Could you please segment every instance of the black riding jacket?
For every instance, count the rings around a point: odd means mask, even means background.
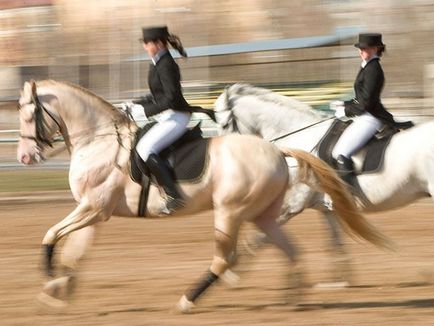
[[[380,100],[380,96],[385,80],[383,71],[378,58],[371,59],[364,68],[361,68],[356,78],[354,85],[355,95],[355,99],[344,102],[345,108],[345,114],[350,117],[360,115],[366,112],[368,112],[379,119],[388,124],[393,124],[395,123],[392,115],[384,107]]]

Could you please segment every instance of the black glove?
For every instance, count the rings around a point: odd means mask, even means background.
[[[354,100],[349,100],[351,101],[346,101],[344,102],[345,110],[345,115],[350,118],[358,116],[364,113],[365,111],[359,108],[358,103],[358,102]]]
[[[345,115],[350,118],[356,117],[358,115],[353,112],[354,111],[349,110],[347,111],[345,111]]]

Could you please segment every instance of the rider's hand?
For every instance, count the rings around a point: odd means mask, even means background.
[[[345,109],[344,102],[342,101],[331,101],[329,105],[330,110],[335,111],[334,113],[336,118],[341,118],[346,116],[345,113]]]
[[[343,107],[338,107],[335,111],[335,117],[339,119],[344,117],[346,116],[345,111],[345,107],[341,106]]]
[[[134,104],[133,102],[125,102],[120,104],[120,108],[128,114],[135,121],[147,120],[143,106],[138,104]]]
[[[130,113],[133,118],[133,120],[138,121],[148,120],[146,116],[145,111],[143,106],[139,104],[133,104],[133,105],[131,108]]]
[[[124,102],[120,104],[121,111],[122,110],[126,112],[131,114],[131,110],[132,108],[135,104],[131,102]]]
[[[152,94],[147,94],[144,96],[142,96],[138,99],[133,100],[132,102],[135,104],[139,104],[143,106],[154,102],[154,99]]]
[[[344,102],[339,100],[335,100],[337,101],[333,101],[329,103],[329,108],[330,110],[335,111],[339,108],[344,106]]]

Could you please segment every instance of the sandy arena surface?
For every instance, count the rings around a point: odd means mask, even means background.
[[[30,194],[20,198],[4,194],[0,199],[1,222],[0,325],[106,325],[282,325],[434,325],[434,227],[433,222],[434,202],[423,200],[401,210],[366,216],[398,244],[397,253],[385,252],[345,236],[346,247],[352,258],[353,282],[350,288],[324,288],[308,287],[301,298],[297,309],[284,303],[284,279],[288,266],[284,257],[274,247],[268,247],[259,253],[242,279],[238,289],[229,289],[222,283],[217,284],[201,299],[192,314],[180,315],[171,313],[172,308],[187,287],[208,268],[213,253],[213,221],[210,213],[187,217],[152,219],[130,219],[114,217],[102,226],[95,244],[81,267],[77,291],[69,309],[61,313],[47,312],[37,304],[36,297],[44,281],[40,268],[40,243],[47,229],[71,211],[74,205],[67,194],[61,193]],[[328,234],[325,225],[316,212],[308,210],[286,225],[285,230],[300,247],[306,281],[312,285],[332,279],[333,264],[329,250]]]

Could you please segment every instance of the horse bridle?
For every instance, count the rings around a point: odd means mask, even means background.
[[[34,116],[36,133],[35,136],[31,135],[24,135],[20,133],[20,138],[34,140],[38,145],[43,144],[53,147],[54,140],[51,140],[47,137],[45,128],[44,127],[44,118],[43,114],[44,112],[55,122],[57,126],[59,131],[61,131],[61,127],[59,123],[54,116],[53,113],[46,109],[37,96],[32,96],[32,102],[35,106]],[[21,110],[21,106],[22,105],[18,104],[18,110]]]

